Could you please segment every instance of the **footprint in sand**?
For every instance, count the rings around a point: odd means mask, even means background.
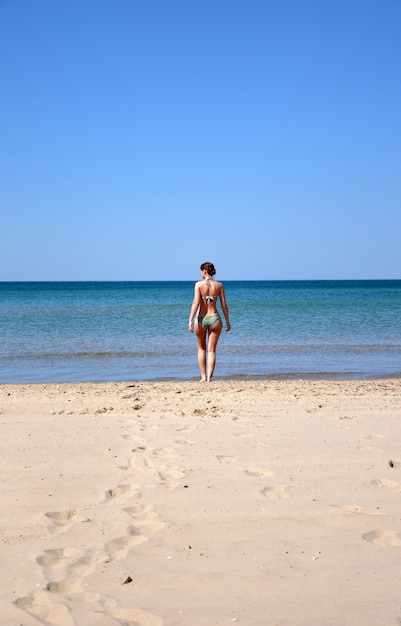
[[[16,605],[30,615],[39,620],[40,624],[58,624],[72,625],[72,619],[68,607],[62,604],[54,603],[49,600],[49,594],[47,590],[42,590],[17,599],[15,602]]]
[[[157,471],[160,469],[164,469],[170,464],[175,464],[177,459],[177,455],[171,450],[161,450],[163,449],[153,450],[148,447],[147,451],[152,453],[143,459],[143,467],[148,469]]]
[[[219,462],[223,464],[232,463],[238,460],[239,457],[237,456],[229,456],[219,455],[216,457]]]
[[[93,572],[99,561],[99,558],[94,558],[81,550],[73,548],[59,548],[46,550],[43,554],[37,557],[36,561],[43,569],[43,573],[45,578],[48,582],[46,586],[47,591],[55,594],[66,595],[70,599],[76,602],[88,602],[98,599],[98,594],[89,594],[82,591],[84,583],[84,577]]]
[[[43,567],[43,573],[48,582],[46,586],[47,591],[56,594],[63,595],[76,602],[89,602],[99,598],[98,594],[89,594],[82,591],[85,577],[94,571],[98,563],[106,557],[116,560],[120,560],[126,556],[130,548],[147,540],[145,536],[139,533],[137,529],[131,526],[127,528],[127,535],[113,539],[100,546],[95,557],[78,550],[64,548],[47,551],[37,558],[37,563]],[[60,575],[64,576],[60,580]]]
[[[125,499],[129,496],[132,489],[131,485],[127,484],[121,484],[114,488],[107,490],[105,496],[107,500],[116,500],[114,501]]]
[[[142,534],[141,535],[135,527],[132,526],[127,529],[127,535],[113,539],[105,543],[103,548],[106,553],[116,558],[117,554],[119,559],[124,557],[132,546],[141,544],[149,539]]]
[[[130,506],[123,509],[126,512],[134,518],[134,519],[144,521],[150,521],[157,517],[157,514],[150,505],[136,504],[137,505]]]
[[[76,510],[65,511],[47,512],[45,515],[49,518],[56,524],[62,526],[69,524],[72,519],[76,516],[77,512]]]
[[[85,568],[85,573],[92,572],[98,561],[93,555],[94,553],[92,548],[86,551],[76,548],[68,547],[64,548],[48,549],[36,559],[37,563],[43,567],[60,569],[60,566],[69,571]]]
[[[400,493],[401,491],[401,486],[398,482],[388,479],[377,479],[377,480],[370,481],[372,485],[381,487],[385,487],[396,493]]]
[[[368,509],[362,506],[356,505],[330,505],[331,507],[339,509],[348,512],[361,514],[372,515],[383,515],[383,512],[379,510],[375,509]]]
[[[369,543],[373,543],[381,547],[397,547],[401,546],[401,540],[396,532],[388,529],[382,530],[375,530],[362,534],[362,538]]]
[[[151,532],[157,532],[162,529],[165,525],[163,522],[157,521],[158,515],[151,506],[147,505],[138,504],[122,509],[135,520],[135,529],[142,534],[145,534]]]
[[[129,471],[131,476],[133,476],[139,472],[138,464],[136,460],[137,459],[129,458],[127,461],[126,465],[117,466],[119,467],[117,468],[123,471]]]
[[[262,495],[271,499],[286,499],[290,496],[288,496],[287,487],[286,485],[277,485],[273,487],[266,487],[260,491]]]
[[[119,484],[105,492],[104,498],[97,502],[90,519],[83,516],[77,510],[55,511],[48,511],[45,515],[49,522],[48,532],[53,535],[66,532],[80,522],[94,522],[88,529],[92,538],[91,547],[86,550],[65,546],[46,550],[36,558],[36,563],[42,570],[45,586],[17,599],[14,604],[23,611],[38,623],[71,626],[75,623],[67,602],[80,603],[99,602],[102,596],[85,589],[86,578],[95,571],[99,564],[107,561],[120,561],[136,546],[148,540],[149,536],[162,528],[166,525],[156,520],[157,515],[152,506],[141,504],[138,500],[141,496],[137,488],[129,484]],[[118,624],[128,626],[162,626],[163,622],[158,616],[138,609],[126,610],[97,611],[95,618],[90,611],[85,624]],[[166,488],[173,488],[185,474],[168,466],[170,460],[176,461],[176,456],[167,450],[161,449],[153,452],[150,448],[151,456],[152,473],[156,485],[161,480]],[[122,522],[121,534],[114,537],[100,536],[96,520],[101,519],[106,510],[108,518]],[[132,524],[124,523],[120,513],[128,515],[132,518]],[[139,469],[146,472],[148,468],[146,463],[141,459]]]
[[[176,440],[175,442],[176,444],[185,446],[188,445],[195,445],[196,443],[196,441],[194,440]]]
[[[51,534],[57,534],[65,532],[72,524],[77,513],[74,509],[69,511],[64,511],[46,512],[46,517],[50,519],[53,525],[47,527],[48,532]]]
[[[180,482],[178,480],[184,478],[185,474],[181,471],[177,470],[170,470],[168,471],[158,471],[159,476],[161,481],[168,490],[171,490],[179,486]]]
[[[39,565],[46,568],[52,568],[64,563],[66,559],[73,559],[77,557],[82,553],[81,550],[76,549],[72,548],[59,548],[57,549],[51,549],[45,550],[44,554],[38,556],[36,560]]]
[[[257,477],[255,478],[262,477],[270,477],[274,475],[274,472],[268,470],[257,468],[251,468],[244,470],[244,472],[251,477]]]

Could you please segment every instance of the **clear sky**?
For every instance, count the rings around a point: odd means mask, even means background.
[[[214,261],[220,279],[290,279],[401,278],[401,1],[393,0],[0,0],[1,135],[0,140],[0,280],[197,280],[200,262]]]

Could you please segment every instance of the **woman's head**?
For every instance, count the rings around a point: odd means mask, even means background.
[[[210,262],[204,262],[200,267],[201,271],[206,271],[209,276],[213,276],[217,273],[216,272],[214,265]]]

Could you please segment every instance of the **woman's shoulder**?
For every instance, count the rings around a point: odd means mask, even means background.
[[[219,290],[223,287],[223,283],[213,279],[209,284],[206,284],[204,280],[200,280],[196,282],[195,283],[195,288],[199,288],[203,286],[210,289],[212,287],[215,289]]]

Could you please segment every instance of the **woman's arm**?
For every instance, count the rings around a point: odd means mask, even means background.
[[[222,285],[220,293],[220,300],[223,313],[225,318],[226,324],[226,331],[230,331],[231,327],[230,321],[229,318],[229,312],[225,296],[224,286]]]
[[[189,318],[188,326],[188,330],[193,333],[193,319],[195,316],[198,310],[201,303],[201,297],[200,288],[198,283],[195,284],[194,293],[194,299],[191,308]]]

